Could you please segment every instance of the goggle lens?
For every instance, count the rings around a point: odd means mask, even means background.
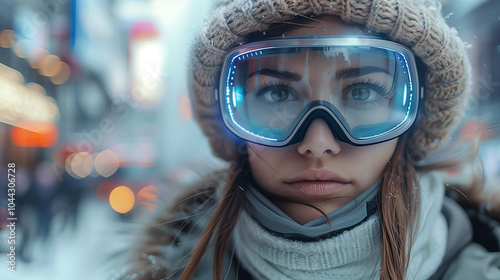
[[[367,41],[366,45],[272,46],[259,47],[253,45],[234,51],[227,57],[220,88],[221,107],[226,125],[237,135],[246,140],[270,146],[283,146],[289,144],[304,121],[316,110],[325,110],[337,124],[343,139],[352,144],[359,145],[368,145],[394,138],[405,132],[414,121],[417,112],[418,100],[418,77],[413,56],[407,49],[370,46]],[[365,39],[370,40],[388,42],[377,39]]]

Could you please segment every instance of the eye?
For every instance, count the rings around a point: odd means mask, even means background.
[[[271,90],[269,94],[272,100],[276,102],[282,102],[287,100],[290,94],[288,89],[283,88],[279,87],[281,88],[276,88]]]
[[[351,90],[351,95],[354,100],[365,101],[367,101],[370,97],[373,94],[371,89],[364,87],[365,88],[359,87],[361,88],[355,88]]]
[[[257,96],[261,96],[265,101],[276,103],[281,102],[292,101],[297,100],[297,98],[294,90],[288,86],[284,85],[270,85],[268,86],[264,86],[260,89],[256,89],[256,94]]]
[[[385,85],[378,81],[366,80],[368,81],[358,81],[353,83],[347,87],[345,89],[343,93],[343,97],[346,102],[352,101],[355,102],[369,102],[381,97],[388,96],[390,93],[390,91],[386,89]]]

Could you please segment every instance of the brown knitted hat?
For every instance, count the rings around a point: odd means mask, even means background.
[[[270,25],[290,20],[297,14],[312,16],[331,15],[340,17],[343,22],[367,26],[367,30],[385,34],[392,40],[410,47],[426,66],[425,89],[425,99],[420,109],[418,117],[409,137],[408,150],[413,160],[420,161],[443,144],[463,115],[466,91],[470,82],[470,67],[465,52],[464,44],[458,36],[456,31],[448,26],[440,13],[440,3],[433,0],[224,0],[218,4],[204,28],[195,41],[193,50],[191,92],[191,98],[196,118],[209,141],[213,152],[217,157],[229,161],[237,158],[237,139],[225,126],[220,115],[220,108],[213,95],[226,51],[231,47],[243,43],[247,34],[265,31]]]

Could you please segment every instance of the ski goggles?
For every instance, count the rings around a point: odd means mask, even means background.
[[[219,87],[216,97],[219,101],[224,123],[234,134],[244,140],[264,145],[277,147],[289,145],[301,141],[308,127],[315,118],[323,118],[337,140],[354,145],[368,145],[382,142],[398,137],[409,129],[416,119],[419,100],[424,91],[419,89],[419,78],[415,58],[411,51],[403,45],[378,38],[327,37],[313,38],[292,38],[265,40],[238,46],[227,54],[223,65]]]

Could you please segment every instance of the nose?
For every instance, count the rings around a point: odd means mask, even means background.
[[[326,122],[322,119],[318,118],[313,121],[308,128],[305,135],[303,139],[298,146],[298,152],[303,155],[307,155],[311,154],[315,157],[321,157],[325,153],[332,155],[338,154],[341,150],[340,144],[335,138]]]

